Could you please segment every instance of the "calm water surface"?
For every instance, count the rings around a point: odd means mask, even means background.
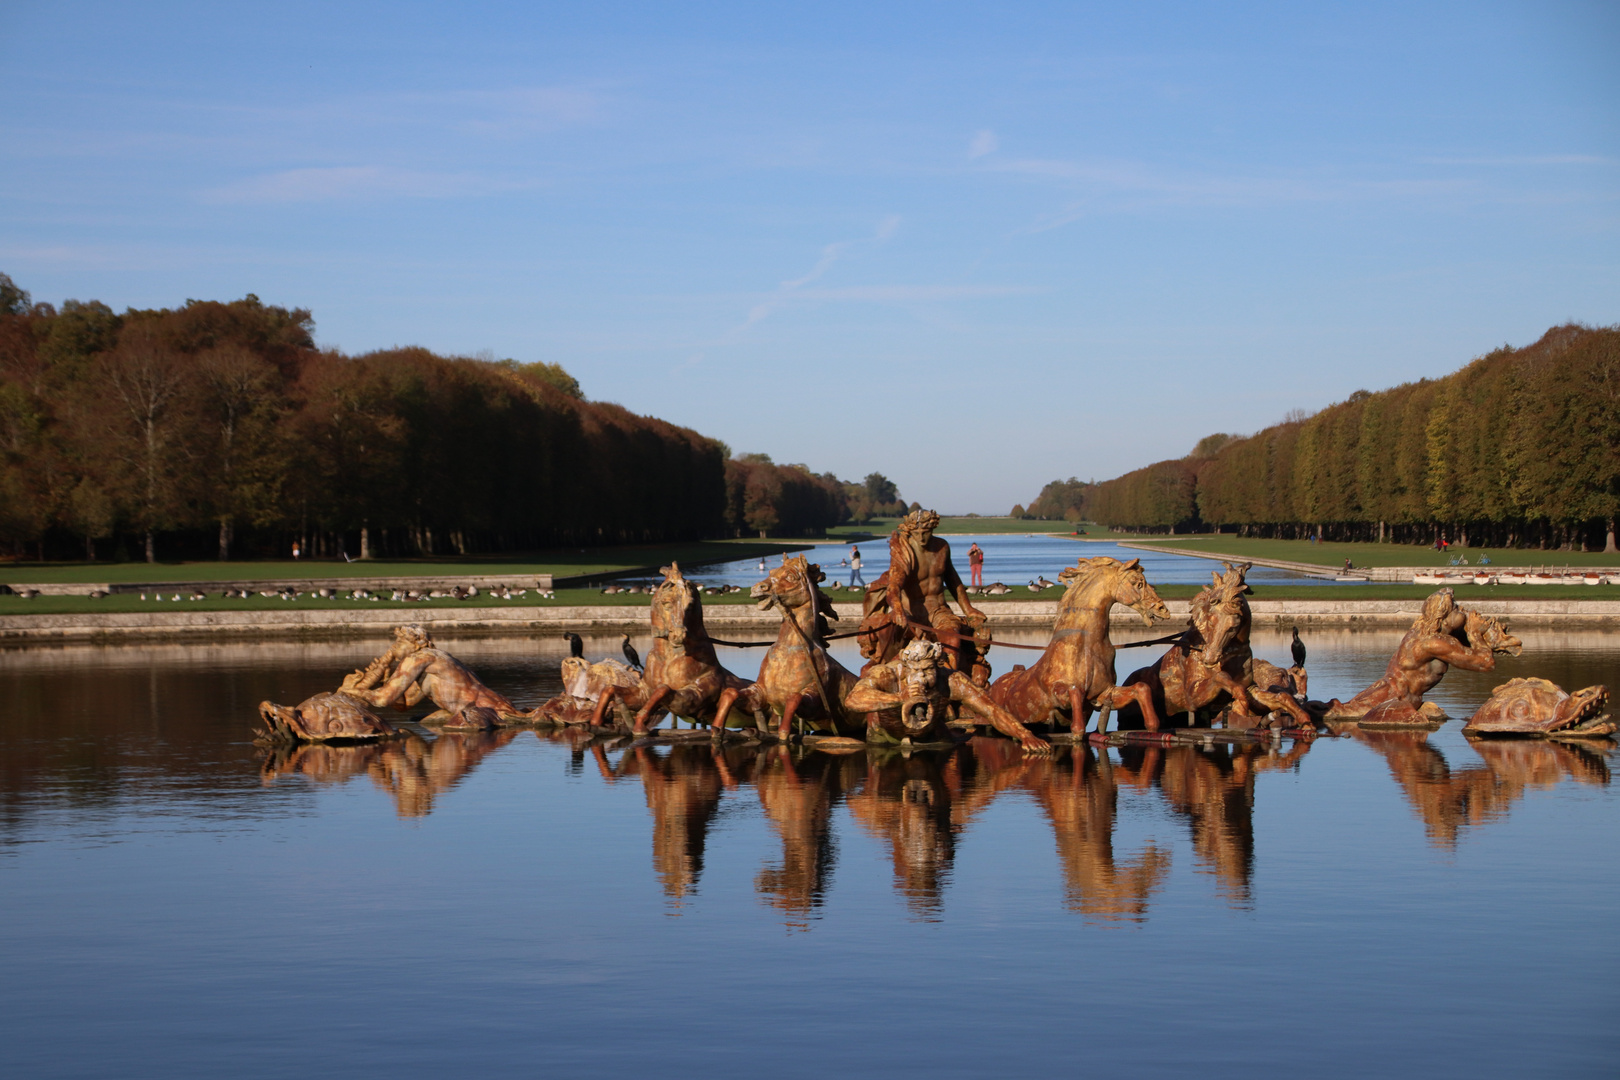
[[[1218,561],[1169,553],[1128,548],[1106,541],[1082,542],[1059,535],[1041,534],[944,535],[950,544],[953,562],[964,581],[969,580],[968,547],[977,541],[986,554],[984,583],[1002,582],[1019,590],[1008,599],[1031,598],[1024,586],[1041,576],[1057,582],[1059,571],[1081,559],[1107,555],[1121,560],[1140,559],[1149,580],[1157,584],[1210,584],[1210,571],[1222,569]],[[829,581],[848,586],[852,581],[849,567],[839,563],[849,557],[851,547],[858,546],[862,554],[864,582],[869,583],[888,568],[889,558],[886,536],[858,544],[818,544],[805,555],[822,567]],[[708,585],[726,584],[747,587],[761,579],[758,559],[708,565],[692,570],[690,576]],[[1256,566],[1245,577],[1252,584],[1346,585],[1326,578],[1313,577],[1287,570]],[[1045,593],[1045,599],[1054,599],[1057,593]],[[778,559],[769,559],[767,565],[778,565]]]
[[[1266,748],[1133,748],[1025,759],[1005,741],[978,740],[949,754],[828,754],[769,748],[591,746],[525,731],[263,756],[248,741],[257,700],[298,701],[370,657],[368,646],[315,645],[36,650],[0,653],[0,1058],[12,1076],[741,1076],[1074,1074],[1243,1076],[1286,1070],[1328,1075],[1615,1076],[1620,867],[1614,745],[1468,744],[1455,721],[1434,735],[1387,734]],[[1615,636],[1525,632],[1526,654],[1493,677],[1452,673],[1434,698],[1462,716],[1508,675],[1541,673],[1568,687],[1619,680]],[[530,705],[557,691],[558,642],[450,641],[491,685]],[[1399,635],[1349,631],[1309,634],[1313,696],[1344,696],[1376,677]],[[1261,632],[1256,652],[1283,661],[1285,639]],[[749,675],[759,653],[729,652],[727,665]],[[592,655],[614,652],[614,638],[587,642]],[[1155,653],[1122,653],[1121,673]]]

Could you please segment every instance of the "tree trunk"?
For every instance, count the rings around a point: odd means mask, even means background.
[[[150,564],[155,562],[155,551],[154,536],[152,531],[149,528],[145,533],[145,561]]]
[[[362,560],[369,560],[371,556],[369,533],[369,526],[363,525],[360,531],[360,553],[359,558]]]
[[[230,557],[231,528],[229,520],[222,518],[220,522],[218,545],[218,560],[223,561],[228,561]]]
[[[86,548],[86,558],[88,562],[95,562],[95,553],[93,537],[87,534],[85,538]],[[1612,539],[1612,530],[1611,532],[1611,541]]]

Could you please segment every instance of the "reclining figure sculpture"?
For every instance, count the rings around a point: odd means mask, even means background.
[[[363,669],[358,669],[344,679],[339,692],[374,707],[412,708],[426,697],[438,708],[421,722],[453,728],[486,728],[506,724],[531,722],[535,714],[518,710],[508,699],[488,688],[453,656],[437,648],[429,634],[420,625],[408,624],[397,627],[392,648]]]
[[[1441,681],[1450,666],[1483,673],[1495,669],[1495,653],[1519,656],[1523,644],[1499,621],[1456,606],[1452,589],[1444,587],[1426,598],[1422,612],[1403,638],[1387,666],[1384,676],[1347,702],[1330,701],[1325,720],[1358,720],[1363,723],[1421,725],[1443,721],[1447,717],[1437,706],[1423,701],[1423,695]]]

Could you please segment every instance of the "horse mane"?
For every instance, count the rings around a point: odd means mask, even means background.
[[[1127,563],[1123,563],[1109,555],[1078,559],[1076,566],[1063,569],[1059,574],[1059,581],[1067,584],[1066,595],[1077,587],[1083,588],[1091,584],[1094,579],[1105,570],[1123,570],[1136,564],[1137,560]]]

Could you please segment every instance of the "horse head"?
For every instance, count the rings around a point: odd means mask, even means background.
[[[1094,606],[1098,598],[1089,597],[1095,591],[1105,592],[1108,602],[1123,604],[1136,610],[1150,626],[1157,619],[1168,619],[1171,613],[1146,579],[1138,558],[1123,563],[1111,557],[1100,556],[1079,560],[1075,566],[1059,572],[1059,580],[1068,586],[1060,604],[1060,615],[1071,608]]]
[[[667,639],[675,649],[684,650],[688,633],[700,629],[702,620],[701,597],[696,584],[683,578],[677,562],[662,568],[665,580],[655,587],[653,594],[651,621],[654,637]]]
[[[826,578],[818,564],[809,563],[805,556],[783,555],[781,566],[771,571],[768,577],[752,587],[750,594],[758,603],[759,611],[769,610],[773,606],[781,606],[785,615],[793,617],[812,604],[812,614],[820,619],[824,618],[837,619],[832,603],[816,586]]]
[[[1204,642],[1200,656],[1206,665],[1217,666],[1231,641],[1242,629],[1250,617],[1247,603],[1242,597],[1253,590],[1243,581],[1250,564],[1225,564],[1226,573],[1212,572],[1212,583],[1195,597],[1191,605],[1192,624]]]

